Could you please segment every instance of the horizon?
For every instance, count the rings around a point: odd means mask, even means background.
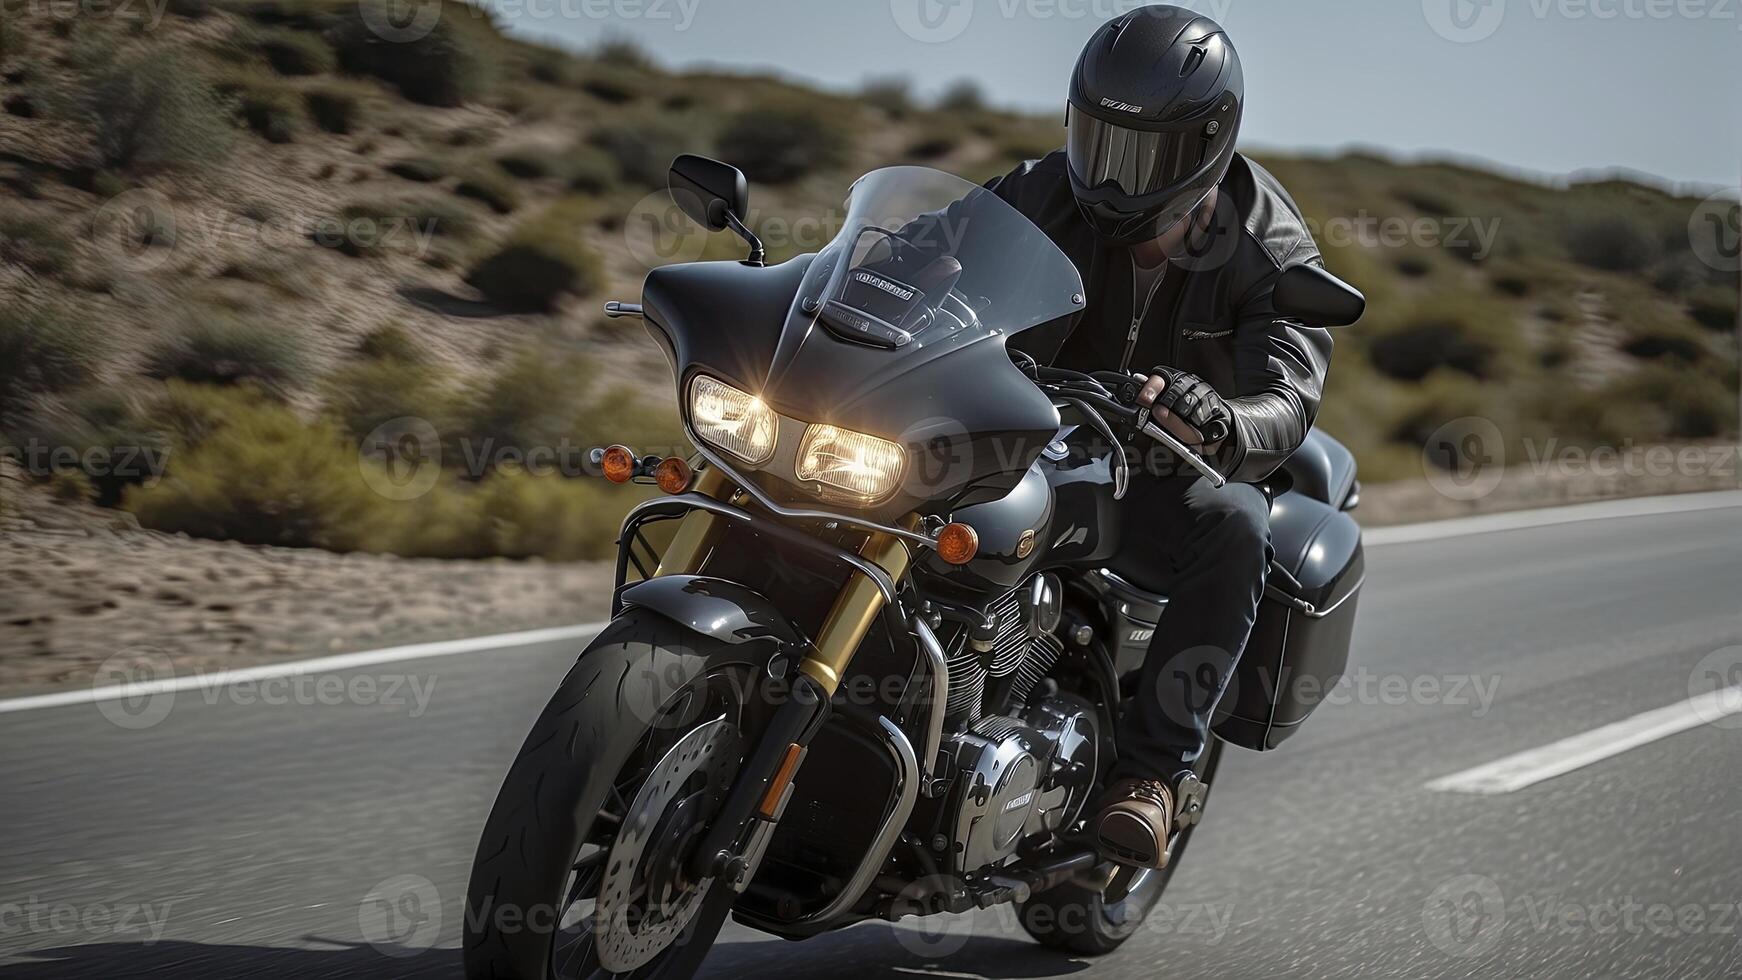
[[[1242,52],[1250,94],[1242,150],[1303,155],[1372,152],[1400,162],[1448,162],[1551,185],[1621,177],[1686,197],[1742,189],[1742,11],[1722,3],[1685,0],[1667,18],[1626,0],[1531,0],[1506,8],[1506,0],[1434,0],[1353,10],[1346,5],[1273,0],[1202,0],[1183,4],[1221,22]],[[665,71],[766,75],[832,92],[853,92],[873,77],[910,79],[917,97],[930,98],[963,78],[976,82],[995,109],[1043,115],[1062,105],[1065,80],[1088,33],[1110,16],[1143,5],[1129,0],[879,0],[849,7],[794,0],[760,0],[754,10],[722,0],[481,0],[500,26],[514,37],[584,51],[610,39],[632,41]],[[1340,49],[1350,56],[1315,59],[1316,84],[1293,84],[1302,53]],[[1629,115],[1696,138],[1641,139],[1639,122],[1614,125]],[[854,36],[853,46],[790,45],[790,37]],[[1624,85],[1607,80],[1614,63],[1635,68]],[[1374,85],[1372,79],[1405,73],[1418,84]],[[1478,16],[1467,22],[1448,12],[1456,2]],[[1372,130],[1376,117],[1390,124],[1383,138]],[[1534,122],[1547,115],[1562,123],[1551,127]],[[1677,98],[1691,87],[1699,99]],[[1345,40],[1366,36],[1366,48]],[[1344,91],[1360,98],[1329,98]]]

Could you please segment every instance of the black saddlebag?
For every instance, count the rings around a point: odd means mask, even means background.
[[[1364,559],[1359,526],[1348,514],[1298,491],[1279,495],[1272,508],[1271,533],[1275,556],[1254,630],[1216,713],[1214,732],[1225,741],[1254,750],[1274,749],[1290,736],[1336,687],[1346,667],[1360,587],[1364,578]]]

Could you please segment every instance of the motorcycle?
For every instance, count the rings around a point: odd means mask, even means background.
[[[1040,230],[991,192],[948,174],[912,166],[873,171],[853,185],[840,232],[822,251],[773,266],[747,226],[748,182],[728,164],[686,155],[673,164],[669,187],[682,212],[711,231],[734,230],[751,248],[748,260],[670,265],[647,275],[641,304],[608,303],[608,315],[641,318],[673,368],[693,457],[641,457],[623,445],[594,452],[607,479],[656,483],[663,493],[635,505],[621,527],[612,620],[578,658],[525,739],[487,819],[468,886],[464,959],[471,978],[690,977],[728,918],[782,938],[802,939],[860,922],[1015,904],[1021,924],[1040,943],[1089,955],[1114,951],[1158,901],[1201,819],[1224,744],[1270,750],[1294,733],[1345,666],[1363,568],[1355,464],[1346,449],[1317,432],[1269,483],[1276,554],[1257,628],[1215,713],[1215,738],[1181,788],[1177,836],[1165,869],[1133,871],[1105,859],[1086,835],[1087,810],[1117,754],[1112,734],[1165,601],[1107,569],[1120,537],[1118,510],[1140,448],[1165,446],[1152,460],[1223,478],[1136,407],[1137,378],[1045,368],[1010,344],[1024,331],[1077,314],[1086,302],[1076,268]],[[1354,322],[1365,300],[1320,268],[1303,265],[1285,271],[1274,296],[1282,314],[1325,327]]]

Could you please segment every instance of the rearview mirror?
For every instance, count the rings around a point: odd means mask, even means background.
[[[731,225],[733,217],[741,219],[748,209],[748,183],[744,174],[729,164],[692,154],[677,156],[670,168],[668,186],[673,200],[684,214],[711,231],[725,230]]]
[[[1337,327],[1350,325],[1359,320],[1365,312],[1366,300],[1360,291],[1319,266],[1301,264],[1290,267],[1281,274],[1273,290],[1272,306],[1281,316],[1319,327]]]

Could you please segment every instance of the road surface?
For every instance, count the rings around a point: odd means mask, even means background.
[[[1045,951],[1026,940],[1006,909],[902,928],[873,923],[796,945],[730,926],[703,975],[715,977],[1097,977],[1736,977],[1742,965],[1742,714],[1713,713],[1619,753],[1561,741],[1620,722],[1594,740],[1652,723],[1629,721],[1742,678],[1742,493],[1701,509],[1448,536],[1405,534],[1371,547],[1348,683],[1281,752],[1229,753],[1205,822],[1159,913],[1115,956],[1094,962]],[[0,976],[202,978],[455,977],[464,883],[478,832],[494,792],[530,721],[578,649],[573,641],[340,670],[304,686],[183,690],[169,702],[85,704],[0,713]],[[1478,767],[1544,746],[1551,758],[1582,750],[1590,760],[1551,779],[1521,763],[1535,782],[1501,794]],[[1427,787],[1476,768],[1464,792]]]

